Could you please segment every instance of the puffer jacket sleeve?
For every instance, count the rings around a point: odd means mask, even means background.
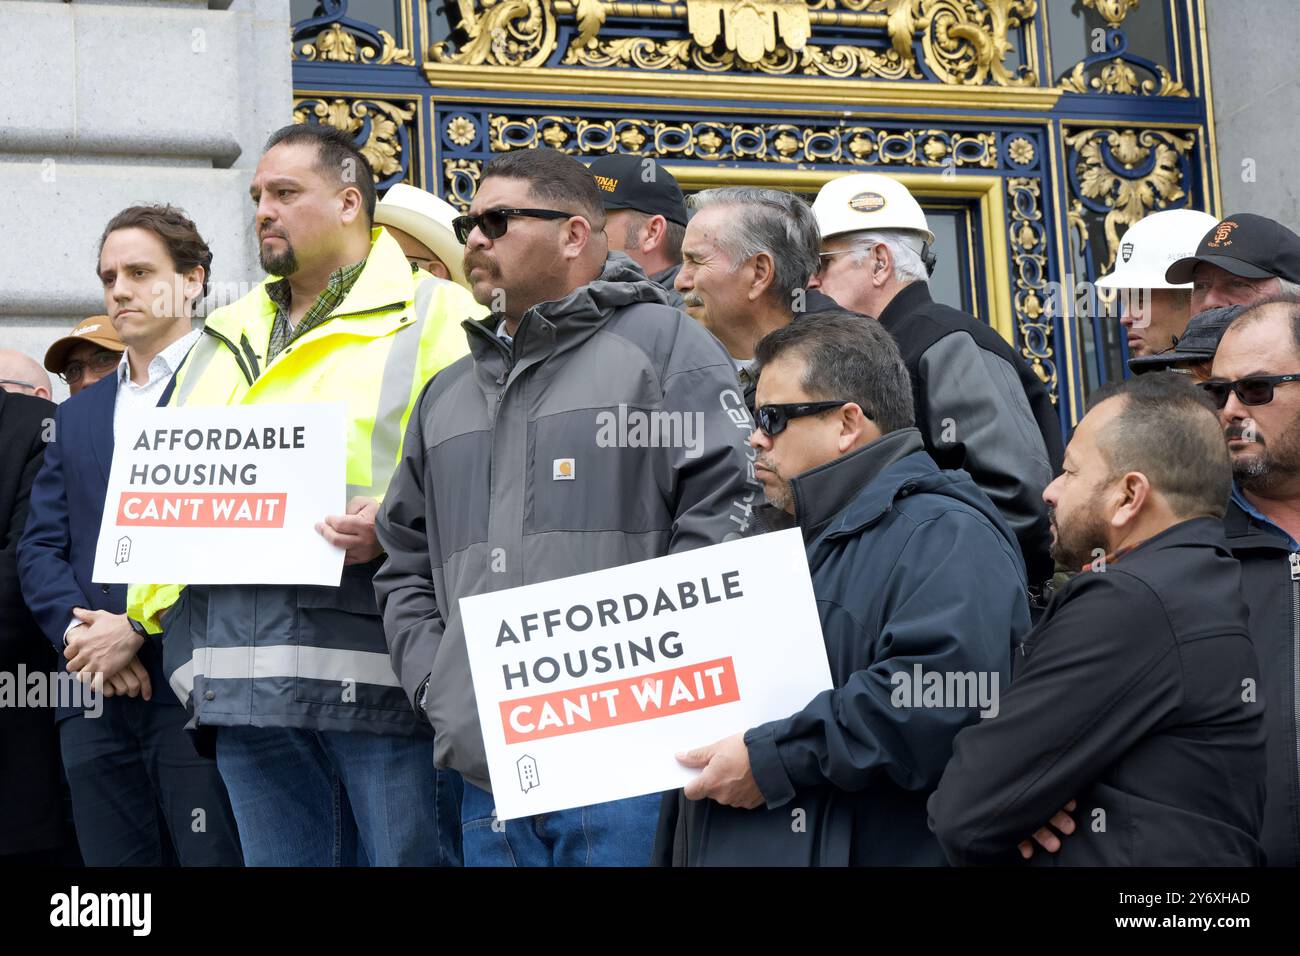
[[[376,519],[376,534],[387,555],[373,581],[383,621],[392,667],[413,707],[418,689],[431,672],[435,655],[445,631],[445,621],[434,585],[426,520],[425,455],[423,423],[430,392],[427,386],[409,420],[401,457]]]
[[[757,483],[753,479],[748,440],[752,427],[733,362],[719,343],[693,320],[684,317],[664,376],[662,410],[682,414],[693,424],[686,441],[671,449],[671,466],[665,494],[674,511],[669,551],[675,553],[720,543],[753,531],[753,510],[760,500]]]
[[[925,393],[927,421],[921,424],[938,448],[958,446],[962,466],[995,505],[1016,536],[1033,584],[1038,584],[1052,574],[1052,564],[1047,555],[1051,532],[1041,494],[1054,477],[1049,454],[1016,371],[1007,361],[983,349],[965,331],[948,334],[926,350],[920,361],[919,372]]]
[[[798,789],[827,784],[851,792],[863,790],[885,775],[898,787],[922,792],[935,787],[951,754],[952,739],[963,726],[976,719],[979,707],[918,707],[896,692],[921,673],[973,672],[991,682],[995,673],[1001,687],[1009,681],[1012,638],[1029,628],[1022,573],[989,523],[963,511],[947,511],[918,524],[897,553],[862,555],[859,538],[838,557],[866,590],[884,586],[877,639],[870,639],[875,623],[857,620],[844,607],[818,600],[824,632],[850,630],[849,638],[863,644],[863,666],[838,687],[820,693],[798,714],[753,728],[745,734],[753,775],[770,809],[790,801]]]

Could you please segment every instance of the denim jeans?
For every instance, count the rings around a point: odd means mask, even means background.
[[[217,765],[229,791],[247,866],[459,866],[461,861],[459,834],[459,776],[434,769],[432,738],[274,727],[219,727],[217,734]]]
[[[465,782],[462,809],[464,861],[466,866],[649,866],[662,794],[648,795],[501,822],[495,819],[493,794]]]

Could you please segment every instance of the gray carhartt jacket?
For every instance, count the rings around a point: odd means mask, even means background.
[[[436,762],[486,789],[489,782],[459,608],[460,598],[631,563],[726,540],[746,532],[757,495],[746,441],[751,429],[730,358],[719,343],[691,318],[665,304],[665,295],[628,257],[614,252],[598,279],[563,298],[530,308],[521,320],[511,349],[495,335],[501,316],[465,323],[472,354],[442,371],[428,384],[411,417],[402,455],[375,526],[388,556],[374,580],[394,669],[412,703],[428,677],[425,712],[436,733]],[[648,413],[649,432],[622,426]]]

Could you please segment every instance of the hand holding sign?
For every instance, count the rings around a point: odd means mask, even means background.
[[[710,798],[721,804],[746,809],[753,809],[763,805],[764,799],[753,777],[743,733],[738,733],[708,746],[677,754],[676,758],[683,766],[702,769],[702,773],[683,788],[684,797],[693,800]]]
[[[324,521],[315,525],[315,530],[331,544],[345,551],[344,565],[367,563],[383,553],[374,529],[378,506],[378,502],[371,498],[355,497],[348,502],[346,516],[330,515]]]

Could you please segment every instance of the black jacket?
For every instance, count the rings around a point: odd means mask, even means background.
[[[1258,839],[1263,822],[1265,759],[1264,704],[1256,689],[1260,670],[1247,628],[1247,610],[1240,593],[1241,575],[1218,520],[1206,517],[1180,522],[1097,571],[1080,573],[1051,599],[1041,620],[1015,658],[1013,684],[1000,701],[1000,713],[959,733],[952,759],[929,803],[931,825],[953,864],[1019,863],[1016,847],[1074,798],[1076,830],[1054,855],[1038,849],[1030,862],[1039,865],[1175,866],[1259,865],[1264,857]]]
[[[52,707],[26,707],[28,684],[18,682],[19,671],[49,675],[58,671],[58,658],[29,612],[22,597],[17,570],[17,547],[27,518],[30,490],[43,459],[56,407],[47,400],[0,391],[0,543],[0,670],[11,683],[10,691],[22,696],[24,706],[13,706],[16,700],[0,705],[0,855],[46,850],[63,844],[65,833],[57,735]]]
[[[1011,649],[1029,630],[1023,569],[1014,538],[991,504],[964,472],[941,472],[925,452],[917,430],[908,427],[795,478],[791,482],[834,685],[795,714],[751,729],[744,735],[754,777],[767,806],[749,811],[667,794],[656,844],[656,862],[695,865],[943,865],[943,854],[926,825],[925,801],[949,758],[953,736],[977,715],[978,707],[909,706],[895,692],[916,673],[983,673],[986,686],[1009,679]]]
[[[1300,553],[1292,553],[1288,541],[1258,524],[1235,501],[1230,504],[1225,520],[1226,541],[1241,565],[1242,592],[1250,614],[1250,632],[1260,664],[1260,698],[1266,702],[1265,717],[1268,738],[1265,818],[1261,840],[1269,865],[1300,866],[1300,773],[1297,750],[1300,709],[1297,699],[1300,676]]]
[[[1060,420],[1044,383],[994,329],[969,315],[931,300],[927,284],[919,281],[904,287],[883,310],[878,320],[896,339],[912,380],[916,421],[928,450],[942,469],[965,469],[997,507],[1018,538],[1032,585],[1050,579],[1054,569],[1050,554],[1050,528],[1041,496],[1044,489],[1061,470],[1063,443]]]

